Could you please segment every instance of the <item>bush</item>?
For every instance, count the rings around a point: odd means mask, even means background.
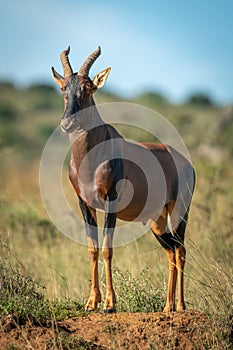
[[[214,104],[212,100],[207,94],[203,93],[194,93],[196,94],[192,94],[187,100],[187,103],[190,104],[204,106],[210,107],[208,106],[213,106]]]
[[[146,92],[142,94],[136,99],[141,103],[150,106],[150,105],[154,106],[155,105],[167,104],[168,102],[167,100],[162,94],[154,92]]]
[[[149,268],[145,267],[141,272],[139,276],[134,277],[128,272],[122,272],[118,269],[113,270],[113,276],[115,283],[115,290],[117,298],[117,311],[140,312],[155,312],[162,311],[164,307],[165,301],[165,291],[157,288],[152,280],[149,272]]]
[[[0,261],[0,318],[11,314],[17,324],[22,324],[29,320],[32,322],[37,323],[47,324],[53,320],[63,320],[72,317],[82,315],[84,311],[84,306],[80,302],[65,299],[62,301],[56,300],[50,301],[46,299],[44,295],[46,288],[38,282],[33,280],[24,270],[24,268],[13,268],[12,266],[8,266],[4,263]]]
[[[0,104],[0,120],[4,120],[2,121],[7,122],[12,121],[16,119],[17,113],[14,107],[11,105],[7,103],[4,103]]]
[[[15,88],[14,83],[9,81],[0,81],[0,90],[14,90]]]
[[[34,320],[40,321],[43,319],[47,319],[50,315],[50,311],[48,305],[45,300],[42,292],[44,287],[37,282],[33,281],[30,277],[20,271],[20,269],[15,269],[6,266],[2,263],[0,263],[0,298],[1,302],[0,307],[0,316],[5,316],[9,314],[13,314],[17,321],[21,323],[29,319]]]

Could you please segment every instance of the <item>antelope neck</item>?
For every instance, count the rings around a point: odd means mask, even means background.
[[[77,155],[79,159],[84,157],[91,149],[100,143],[108,139],[108,125],[102,119],[99,113],[95,104],[88,108],[84,109],[79,112],[78,122],[77,123],[77,128],[73,132],[69,134],[70,141],[72,146],[72,151],[73,155]]]

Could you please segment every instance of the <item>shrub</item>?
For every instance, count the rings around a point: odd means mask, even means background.
[[[0,120],[4,120],[2,121],[7,122],[12,121],[16,119],[17,113],[14,107],[11,105],[7,103],[1,103],[0,106]]]
[[[206,106],[213,106],[214,104],[212,100],[207,94],[203,93],[194,93],[187,99],[187,103],[195,105]]]
[[[157,288],[152,280],[149,272],[149,268],[145,267],[141,272],[139,276],[134,277],[128,272],[122,272],[118,269],[113,270],[113,276],[115,283],[115,290],[117,298],[117,311],[140,312],[155,312],[162,311],[164,307],[165,291]]]
[[[8,266],[4,263],[0,261],[0,317],[12,315],[17,323],[21,324],[26,322],[28,320],[35,323],[48,323],[55,319],[56,320],[63,320],[72,317],[82,315],[84,311],[84,306],[80,302],[67,299],[61,301],[57,300],[50,301],[45,298],[44,294],[46,290],[44,286],[30,277],[22,267],[14,268],[12,266]]]
[[[29,276],[21,272],[19,268],[15,268],[6,266],[1,261],[0,266],[0,298],[1,302],[0,307],[0,316],[4,316],[12,313],[18,322],[23,322],[28,319],[41,321],[43,319],[47,319],[50,315],[50,311],[48,305],[45,300],[42,292],[44,287],[37,282],[33,281]]]
[[[155,105],[167,104],[168,102],[166,98],[161,94],[160,93],[152,92],[148,91],[140,95],[137,99],[140,103],[150,106],[150,105],[154,106]]]
[[[0,81],[0,90],[14,90],[15,88],[14,83],[10,81],[6,81],[8,80],[4,81]]]

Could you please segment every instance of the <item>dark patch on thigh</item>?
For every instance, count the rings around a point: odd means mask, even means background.
[[[158,235],[154,234],[154,235],[159,242],[163,248],[168,249],[175,251],[175,249],[177,245],[175,238],[170,232],[167,232],[161,235]]]

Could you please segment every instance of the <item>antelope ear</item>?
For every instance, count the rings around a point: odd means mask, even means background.
[[[62,87],[62,84],[64,80],[64,78],[58,73],[56,71],[53,66],[52,69],[53,77],[57,85],[59,85],[59,87]]]
[[[102,87],[105,83],[111,70],[111,68],[106,68],[106,69],[102,71],[97,74],[96,75],[93,80],[94,88],[93,87],[93,92]]]

